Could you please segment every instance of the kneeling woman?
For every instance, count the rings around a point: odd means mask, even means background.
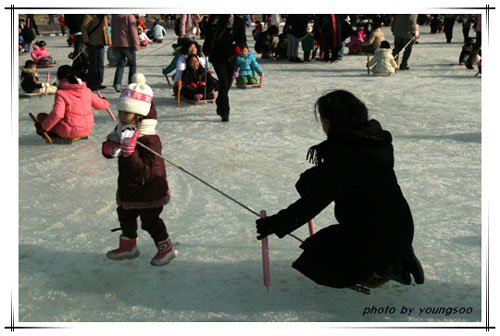
[[[319,114],[323,130],[327,136],[327,140],[310,148],[307,157],[316,165],[302,173],[296,185],[300,199],[275,215],[257,220],[258,240],[273,233],[281,238],[311,220],[331,203],[335,202],[335,216],[339,223],[321,230],[303,242],[301,247],[304,251],[292,266],[317,283],[322,285],[339,288],[347,287],[359,283],[392,279],[404,284],[410,284],[412,275],[417,283],[424,283],[423,271],[412,249],[414,227],[411,212],[395,177],[392,137],[376,120],[369,120],[366,106],[348,91],[337,90],[326,94],[317,100],[314,111]]]
[[[55,95],[55,100],[53,108],[50,114],[40,112],[37,116],[37,121],[36,125],[37,133],[42,134],[42,131],[48,132],[49,135],[64,138],[74,138],[85,137],[89,135],[94,125],[94,118],[92,108],[99,110],[103,110],[109,107],[109,103],[106,99],[102,99],[93,94],[86,84],[76,77],[71,67],[67,65],[59,67],[57,73],[57,77],[59,81],[58,88]]]

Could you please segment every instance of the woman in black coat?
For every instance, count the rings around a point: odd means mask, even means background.
[[[398,184],[393,168],[394,160],[391,134],[383,129],[377,120],[369,120],[366,106],[349,92],[337,90],[320,97],[315,106],[328,140],[310,148],[308,157],[316,166],[303,172],[295,186],[301,198],[287,208],[270,217],[257,220],[258,240],[273,233],[281,238],[311,220],[331,203],[335,202],[335,216],[339,223],[321,230],[303,242],[301,247],[304,251],[292,266],[319,284],[339,288],[350,286],[357,283],[375,280],[392,279],[405,284],[411,284],[410,272],[418,283],[423,283],[423,271],[413,252],[412,245],[414,229],[411,212]]]
[[[205,41],[203,45],[203,52],[209,56],[209,60],[213,65],[219,81],[218,94],[216,100],[217,110],[217,114],[221,116],[223,122],[229,121],[230,108],[228,94],[235,69],[236,56],[240,53],[246,43],[245,28],[245,23],[244,19],[237,15],[223,14],[215,14],[210,16],[207,24]]]

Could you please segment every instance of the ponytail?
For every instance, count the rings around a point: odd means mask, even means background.
[[[58,68],[57,75],[58,80],[60,80],[67,79],[70,84],[79,84],[78,79],[75,74],[71,66],[67,65],[63,65]]]

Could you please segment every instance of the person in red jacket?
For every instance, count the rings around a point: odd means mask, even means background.
[[[160,138],[156,133],[157,118],[156,109],[152,101],[153,95],[152,89],[148,86],[143,73],[137,73],[132,77],[132,82],[121,93],[117,107],[120,121],[113,131],[109,134],[102,147],[102,155],[109,159],[118,158],[118,188],[116,196],[118,205],[117,212],[122,232],[118,248],[108,252],[107,257],[113,260],[137,258],[140,254],[136,244],[137,232],[137,218],[141,217],[141,227],[148,232],[156,244],[158,251],[151,261],[151,265],[160,266],[168,264],[177,254],[173,246],[164,222],[160,217],[163,207],[170,201],[170,193],[163,159],[141,146],[136,146],[138,141],[157,153],[161,153],[162,145]]]
[[[93,94],[86,84],[76,77],[70,65],[62,65],[57,72],[57,77],[59,81],[58,89],[55,94],[55,100],[53,108],[50,114],[40,112],[37,116],[37,122],[35,125],[38,134],[42,135],[42,131],[48,132],[49,135],[64,138],[74,138],[85,137],[89,135],[94,125],[94,116],[91,108],[98,110],[103,110],[109,107],[109,102],[104,98],[100,98]]]

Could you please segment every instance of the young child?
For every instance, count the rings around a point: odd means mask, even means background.
[[[249,50],[247,45],[245,44],[242,49],[242,53],[237,56],[235,69],[240,69],[238,74],[237,81],[237,85],[255,84],[258,82],[254,75],[254,70],[262,79],[264,76],[264,74],[257,62],[255,54]]]
[[[373,67],[372,71],[374,75],[389,75],[394,74],[398,66],[395,61],[390,48],[390,43],[387,41],[382,41],[379,49],[375,50],[375,53],[373,57],[367,64],[367,68]]]
[[[374,119],[368,120],[368,110],[362,102],[349,92],[337,89],[319,98],[315,105],[316,119],[318,114],[327,140],[310,148],[307,157],[315,166],[303,172],[295,186],[300,196],[299,200],[274,215],[256,220],[258,240],[274,233],[280,238],[295,230],[315,217],[333,201],[335,209],[334,213],[338,224],[324,228],[305,240],[300,247],[305,251],[291,266],[320,285],[341,288],[368,281],[391,279],[407,285],[411,284],[411,274],[418,285],[424,282],[423,270],[413,251],[412,245],[414,226],[410,209],[398,184],[393,167],[394,163],[392,136]]]
[[[260,21],[255,21],[255,27],[252,31],[252,36],[253,34],[254,41],[257,41],[260,36],[261,35],[263,31],[263,27]]]
[[[77,78],[69,65],[62,65],[57,72],[57,77],[59,81],[58,89],[55,95],[55,100],[53,108],[50,114],[40,112],[37,116],[37,133],[42,134],[42,130],[53,136],[64,138],[75,138],[84,137],[89,135],[94,125],[94,117],[91,108],[98,110],[103,110],[109,107],[109,102],[96,96],[92,92],[81,79]]]
[[[118,248],[108,252],[107,257],[113,260],[129,259],[138,257],[140,253],[136,245],[137,231],[137,218],[141,217],[141,227],[148,232],[154,241],[158,251],[151,261],[151,265],[156,266],[166,265],[176,256],[177,252],[173,246],[164,222],[160,217],[163,208],[170,200],[169,186],[166,177],[166,172],[164,160],[137,144],[138,141],[156,152],[161,154],[162,146],[160,138],[156,133],[157,115],[153,101],[153,91],[146,83],[143,73],[135,73],[130,84],[121,93],[117,108],[119,112],[119,123],[108,136],[102,147],[103,156],[110,159],[118,157],[118,188],[116,196],[118,206],[117,211],[122,232]]]
[[[187,66],[187,58],[191,55],[196,55],[202,67],[208,69],[208,67],[205,63],[205,57],[202,57],[201,47],[198,44],[198,43],[191,40],[183,40],[180,45],[175,50],[176,55],[168,67],[162,71],[165,74],[172,70],[172,63],[176,62],[175,63],[175,73],[173,77],[174,86],[173,90],[175,95],[177,95],[178,85],[178,80],[182,78],[183,73]]]
[[[57,91],[57,87],[52,85],[49,83],[43,83],[39,82],[38,76],[37,67],[35,62],[31,60],[27,60],[22,70],[21,77],[21,87],[26,93],[43,92],[47,89],[49,93],[53,94]]]
[[[307,33],[305,37],[301,40],[302,49],[304,53],[304,62],[309,62],[311,59],[311,54],[315,47],[314,45],[315,41],[315,40],[312,34],[312,28],[309,24],[306,29]]]
[[[459,57],[459,64],[461,65],[465,65],[470,55],[474,45],[474,40],[471,38],[466,38],[460,54]]]
[[[19,36],[19,54],[23,54],[27,52],[29,52],[29,44],[26,42],[22,33],[22,28],[20,27],[18,28]]]
[[[140,44],[143,47],[145,47],[150,43],[152,47],[153,45],[153,41],[151,41],[144,31],[144,30],[140,25],[138,28],[138,36]]]
[[[153,41],[157,43],[162,43],[163,41],[164,36],[166,35],[166,31],[164,27],[158,22],[154,22],[156,23],[152,29]]]
[[[209,71],[205,70],[200,64],[197,55],[189,55],[186,61],[187,66],[182,76],[182,82],[181,95],[186,98],[199,101],[200,100],[213,99],[215,95],[213,92],[216,87],[218,82]],[[204,95],[206,90],[206,96]]]
[[[361,32],[356,30],[354,30],[350,37],[350,41],[346,44],[346,47],[348,47],[349,53],[351,55],[353,55],[361,53],[362,49],[361,43],[363,43],[364,39]]]
[[[44,40],[37,42],[33,45],[33,51],[32,49],[31,55],[32,59],[38,64],[36,65],[46,65],[55,64],[57,63],[48,52],[46,48],[46,44]]]

